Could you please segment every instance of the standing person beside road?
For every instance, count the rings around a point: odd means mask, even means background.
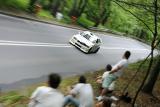
[[[29,107],[63,107],[64,99],[63,93],[62,95],[61,92],[58,91],[57,88],[59,85],[61,81],[61,77],[57,74],[53,73],[54,74],[50,74],[48,78],[49,78],[48,81],[48,86],[41,86],[36,89],[33,93],[31,97],[31,100],[28,106]]]
[[[86,78],[84,76],[80,76],[79,81],[80,82],[76,84],[73,88],[73,89],[70,90],[70,95],[67,95],[65,98],[64,107],[68,104],[70,103],[76,106],[77,107],[94,107],[93,91],[91,84],[87,83],[86,82]]]
[[[104,96],[107,92],[109,87],[113,82],[114,81],[118,79],[123,73],[123,71],[128,65],[128,60],[131,54],[130,51],[125,51],[124,55],[123,55],[121,60],[114,66],[113,67],[111,71],[110,70],[108,77],[107,75],[102,84],[102,87],[105,89],[103,89],[101,94],[98,98],[98,100],[100,100],[104,97],[101,96]]]

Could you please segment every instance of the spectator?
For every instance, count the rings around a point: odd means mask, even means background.
[[[109,63],[108,65],[107,63],[106,70],[103,74],[102,76],[97,77],[97,78],[96,82],[100,84],[100,92],[101,92],[103,88],[102,85],[103,80],[108,76],[110,71],[111,71],[112,67]],[[109,92],[112,92],[114,90],[115,82],[116,81],[113,81],[108,88]]]
[[[62,107],[63,105],[64,100],[64,96],[57,90],[57,88],[59,85],[61,81],[61,77],[57,74],[53,73],[54,74],[50,74],[49,77],[48,82],[48,86],[41,86],[36,89],[33,93],[31,97],[31,100],[29,104],[29,107]]]
[[[109,87],[112,83],[112,82],[116,80],[122,75],[124,68],[126,68],[128,64],[128,60],[131,54],[130,51],[125,51],[125,52],[122,58],[113,68],[109,73],[108,77],[107,75],[102,84],[102,86],[104,89],[103,88],[102,92],[100,97],[99,95],[98,100],[100,100],[104,97],[101,97],[104,96],[107,92]]]
[[[80,76],[79,80],[79,84],[78,82],[73,88],[73,89],[70,90],[70,95],[66,96],[65,99],[64,107],[68,104],[70,103],[76,106],[77,107],[94,107],[93,92],[92,86],[90,84],[86,83],[86,78],[84,76]]]

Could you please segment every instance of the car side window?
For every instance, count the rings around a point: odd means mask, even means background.
[[[99,43],[99,40],[97,38],[96,43]]]
[[[101,43],[100,39],[97,39],[96,42],[97,44]]]

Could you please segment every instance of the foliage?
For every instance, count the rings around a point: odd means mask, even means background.
[[[137,16],[135,17],[139,19],[137,21],[138,29],[136,29],[136,33],[143,31],[142,32],[138,37],[140,37],[141,39],[151,40],[153,36],[153,34],[152,34],[154,30],[154,16],[153,18],[154,12],[154,8],[153,1],[147,0],[146,1],[142,0],[133,0],[135,1],[129,0],[125,0],[127,1],[119,1],[119,4],[123,7],[124,7],[129,11],[130,11],[129,15],[131,12],[133,16],[134,13],[134,17]],[[141,37],[143,32],[144,33],[146,34],[142,35],[145,37],[142,38]],[[160,10],[159,8],[159,12],[160,14]],[[160,17],[159,15],[158,17]],[[160,26],[158,27],[160,28]],[[160,29],[158,30],[160,31]],[[159,6],[160,8],[160,5]]]
[[[111,0],[101,0],[97,1],[89,0],[88,2],[86,11],[88,19],[89,19],[95,22],[95,25],[93,26],[97,27],[100,23],[103,23],[104,24],[107,20],[110,14],[110,4]]]
[[[87,28],[88,28],[94,25],[94,22],[91,21],[87,19],[85,14],[82,14],[82,16],[78,18],[77,23],[81,26]]]
[[[4,104],[3,105],[6,107],[10,107],[9,106],[13,105],[18,102],[21,101],[26,98],[25,96],[18,94],[20,93],[15,92],[11,91],[13,92],[10,92],[4,95],[0,96],[0,102]]]
[[[108,21],[110,22],[107,23],[107,27],[111,28],[112,29],[118,30],[118,31],[127,33],[128,34],[133,34],[135,29],[139,28],[138,27],[137,22],[138,21],[122,9],[121,8],[117,9],[119,7],[114,3],[112,3],[111,8],[111,13]]]
[[[69,13],[69,16],[74,16],[78,18],[79,17],[80,17],[83,12],[85,8],[87,3],[88,3],[88,0],[73,0],[72,8]]]
[[[60,21],[67,24],[71,24],[72,22],[71,18],[69,16],[65,15],[64,14],[62,21]]]
[[[53,19],[53,17],[50,13],[50,12],[45,10],[41,10],[38,14],[38,16],[46,19]]]
[[[56,13],[59,11],[61,3],[63,0],[53,0],[51,3],[51,12],[53,16],[56,16]]]
[[[50,8],[51,3],[50,0],[40,0],[39,2],[40,6],[41,4],[43,8],[47,10],[47,9],[51,9]]]
[[[27,10],[28,5],[29,1],[30,0],[1,0],[0,3],[0,7],[3,8],[15,9],[26,10]]]

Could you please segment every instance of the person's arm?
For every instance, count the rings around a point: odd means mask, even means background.
[[[116,65],[117,66],[113,68],[109,73],[110,74],[114,73],[120,70],[121,69],[127,64],[127,60],[122,60]]]
[[[71,89],[69,94],[73,96],[74,98],[77,94],[78,92],[78,86],[76,84],[73,88],[72,86],[72,89]]]
[[[109,74],[112,74],[116,72],[122,68],[123,66],[122,65],[120,66],[120,65],[110,71]]]
[[[39,93],[39,90],[41,89],[37,88],[32,94],[30,98],[30,103],[29,101],[28,107],[32,107],[36,105],[37,104],[37,100],[36,99]]]
[[[31,99],[35,99],[36,98],[38,94],[40,89],[38,87],[32,94],[30,98]]]
[[[96,79],[101,79],[102,77],[103,76],[100,76],[96,77]]]

